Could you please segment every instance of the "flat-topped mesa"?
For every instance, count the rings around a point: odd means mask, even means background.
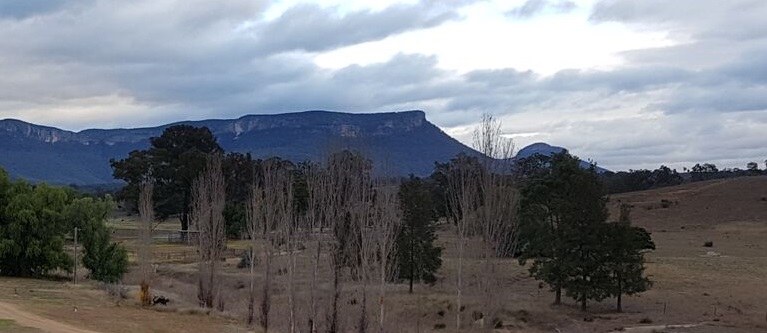
[[[244,134],[260,131],[267,131],[280,129],[293,130],[307,129],[313,131],[321,131],[329,135],[335,135],[343,137],[354,137],[384,135],[407,131],[429,124],[423,111],[418,110],[397,112],[375,113],[347,113],[317,110],[292,113],[252,115],[246,115],[237,119],[218,119],[195,121],[185,121],[149,128],[121,129],[89,129],[76,133],[79,140],[83,142],[90,141],[102,141],[108,144],[125,142],[134,143],[161,135],[162,131],[169,126],[183,124],[198,127],[208,127],[215,136],[230,135],[238,137]]]
[[[77,133],[52,127],[36,125],[15,119],[4,119],[0,121],[0,132],[8,136],[31,139],[49,143],[53,143],[63,141],[75,140]]]
[[[427,175],[433,171],[434,162],[445,162],[460,152],[477,153],[448,135],[427,120],[423,111],[412,111],[377,113],[346,113],[316,110],[294,113],[255,115],[248,115],[235,119],[185,121],[154,127],[127,129],[91,129],[78,132],[72,132],[10,120],[0,122],[0,165],[16,176],[32,180],[59,183],[89,184],[113,182],[109,158],[123,158],[134,149],[146,149],[149,145],[149,138],[160,136],[167,127],[180,124],[209,128],[223,149],[229,152],[251,153],[254,158],[277,156],[298,162],[308,160],[321,161],[334,149],[356,149],[376,163],[375,168],[394,175]]]
[[[304,112],[269,115],[247,115],[232,121],[208,121],[208,126],[214,134],[223,132],[232,133],[238,136],[246,132],[271,130],[280,128],[289,129],[310,129],[314,131],[322,130],[328,133],[345,137],[358,137],[363,136],[386,135],[403,131],[410,131],[426,123],[425,113],[421,111],[411,111],[367,114],[357,114],[323,111],[307,111]],[[196,125],[194,121],[189,124]]]

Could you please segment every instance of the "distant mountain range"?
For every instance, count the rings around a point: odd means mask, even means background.
[[[110,158],[123,158],[134,149],[146,149],[149,145],[149,138],[161,135],[166,127],[181,124],[208,127],[217,138],[219,144],[228,152],[249,152],[256,158],[278,156],[295,161],[319,160],[329,152],[341,148],[352,148],[362,152],[376,163],[376,168],[397,175],[430,175],[436,161],[445,162],[459,153],[479,154],[450,136],[425,119],[424,111],[414,111],[365,114],[356,114],[322,111],[303,112],[269,115],[250,115],[230,120],[185,121],[156,127],[129,129],[92,129],[75,132],[8,119],[0,121],[0,165],[14,177],[59,184],[76,184],[81,185],[115,183],[108,162]],[[538,143],[522,149],[518,156],[526,156],[538,152],[549,154],[564,149]]]

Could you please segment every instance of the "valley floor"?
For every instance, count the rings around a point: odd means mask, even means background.
[[[494,315],[504,323],[497,331],[512,332],[767,332],[767,218],[767,176],[697,183],[656,190],[616,195],[611,198],[612,210],[620,203],[633,204],[632,221],[651,232],[658,249],[647,255],[647,273],[654,282],[653,288],[644,294],[624,299],[624,313],[614,313],[614,299],[591,305],[587,313],[581,312],[571,299],[558,307],[550,306],[554,295],[527,274],[527,270],[512,259],[496,259],[490,267],[496,272],[497,286],[488,294],[478,290],[479,273],[489,268],[476,259],[466,260],[464,322],[469,323],[463,331],[484,331],[470,319],[475,311],[482,311],[483,300],[492,300],[497,308]],[[248,270],[237,268],[238,256],[249,246],[246,241],[231,241],[223,269],[225,304],[224,314],[205,314],[196,308],[196,278],[195,251],[193,247],[163,241],[179,227],[173,224],[163,224],[156,231],[156,244],[153,249],[157,273],[152,282],[154,293],[170,297],[171,305],[143,309],[136,305],[135,287],[128,292],[129,298],[119,301],[94,283],[87,282],[74,286],[70,282],[0,278],[0,332],[246,332],[244,322],[247,306]],[[446,225],[440,232],[439,242],[444,248],[444,262],[437,282],[432,286],[416,284],[414,294],[409,294],[405,284],[386,286],[386,328],[388,332],[456,331],[455,280],[457,264],[454,237]],[[297,315],[301,331],[305,331],[308,314],[309,253],[313,251],[310,244],[299,256]],[[359,283],[347,282],[344,286],[341,326],[350,332],[357,323],[362,293]],[[287,332],[287,304],[285,276],[276,274],[271,321],[275,331]],[[135,222],[127,217],[112,221],[117,239],[135,251]],[[323,265],[320,274],[324,281],[320,288],[320,318],[325,318],[331,284],[328,265]],[[377,330],[378,298],[376,285],[367,296],[372,332]],[[135,269],[124,278],[126,285],[137,285],[139,279]],[[284,258],[277,258],[275,270],[284,266]],[[710,240],[712,247],[702,246]]]

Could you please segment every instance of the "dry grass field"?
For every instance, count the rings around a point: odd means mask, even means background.
[[[647,255],[647,272],[655,283],[651,290],[637,297],[626,297],[623,314],[615,313],[612,298],[591,306],[585,314],[569,299],[560,307],[551,306],[553,295],[528,276],[526,268],[511,259],[496,260],[492,266],[497,273],[497,286],[491,295],[498,308],[494,316],[502,321],[501,332],[767,332],[767,177],[745,178],[704,182],[648,191],[611,196],[610,207],[614,211],[621,202],[633,205],[632,220],[652,233],[658,249]],[[74,286],[70,282],[2,278],[0,282],[0,332],[246,332],[244,324],[248,285],[247,269],[237,269],[238,257],[248,246],[247,241],[230,241],[223,272],[225,313],[206,314],[197,309],[195,250],[190,246],[168,242],[168,237],[178,229],[178,224],[165,222],[155,230],[153,251],[156,273],[152,281],[154,293],[170,297],[170,305],[143,309],[138,306],[134,287],[129,287],[128,298],[118,301],[95,283],[87,281]],[[414,294],[408,294],[406,285],[386,285],[387,332],[454,332],[456,312],[455,299],[456,254],[455,241],[448,227],[444,226],[438,242],[444,247],[443,266],[435,285],[416,285]],[[470,323],[464,331],[483,331],[469,319],[487,297],[478,290],[478,272],[486,268],[477,260],[469,258],[467,262],[464,321]],[[304,332],[308,310],[309,258],[313,244],[307,244],[307,249],[298,255],[298,316]],[[362,287],[357,282],[346,282],[343,287],[342,326],[345,332],[355,330]],[[287,331],[285,275],[275,275],[272,321],[275,331]],[[119,217],[109,222],[115,229],[115,238],[135,253],[137,225],[130,217]],[[320,273],[323,283],[320,287],[323,305],[320,314],[325,316],[331,285],[329,265],[323,264]],[[377,286],[369,295],[370,319],[375,329],[377,309]],[[135,286],[140,278],[132,271],[125,278],[124,284]],[[284,254],[275,261],[275,271],[285,266]],[[713,242],[713,247],[704,247],[705,242]]]

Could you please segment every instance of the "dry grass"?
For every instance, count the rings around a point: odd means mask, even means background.
[[[684,332],[750,332],[767,331],[767,289],[764,285],[767,274],[767,202],[759,199],[767,196],[767,177],[753,177],[722,181],[704,182],[656,190],[617,195],[610,199],[614,210],[620,202],[635,205],[632,215],[634,223],[651,231],[658,250],[648,254],[647,272],[655,282],[653,289],[637,297],[627,297],[624,301],[625,314],[614,313],[614,299],[592,305],[587,315],[568,299],[562,307],[550,306],[554,295],[528,276],[526,269],[510,258],[494,261],[498,286],[493,294],[499,301],[496,311],[487,318],[488,323],[495,318],[502,322],[504,332],[605,332],[638,326],[661,331],[666,324],[696,324],[700,326],[685,328]],[[240,254],[248,248],[249,242],[237,241],[227,243],[230,249],[222,269],[226,312],[210,315],[198,311],[196,297],[196,255],[194,247],[162,241],[163,236],[179,228],[170,222],[166,227],[156,229],[153,251],[157,272],[153,285],[154,292],[172,299],[170,306],[151,310],[136,307],[134,298],[118,304],[92,285],[75,286],[62,282],[10,279],[0,279],[0,301],[17,304],[27,310],[63,322],[105,332],[236,332],[244,330],[242,323],[245,318],[248,280],[247,269],[237,269]],[[387,285],[387,330],[394,332],[455,332],[455,286],[455,239],[448,227],[443,225],[438,242],[444,247],[443,267],[434,286],[416,285],[414,294],[408,294],[406,285]],[[308,293],[313,243],[306,243],[306,248],[297,256],[297,276],[299,327],[305,329],[308,310]],[[466,262],[468,284],[465,301],[464,322],[469,322],[473,312],[481,309],[477,274],[483,268],[478,260],[470,259]],[[342,298],[342,326],[346,332],[353,329],[359,313],[359,283],[346,281]],[[286,275],[276,275],[274,279],[274,302],[271,321],[278,331],[285,331],[288,319],[280,313],[287,313]],[[134,251],[136,227],[130,218],[111,222],[120,241]],[[324,318],[329,307],[331,270],[323,256],[320,317]],[[371,326],[377,323],[377,297],[374,289],[369,300]],[[275,260],[274,271],[286,267],[285,254]],[[138,284],[136,273],[128,273],[125,284]],[[470,245],[468,257],[478,258],[475,245]],[[481,331],[475,324],[464,330]],[[706,241],[713,241],[713,247],[703,247]],[[13,288],[21,290],[18,297],[13,295]],[[653,324],[639,324],[645,318]],[[80,309],[75,314],[72,310],[73,305]]]

